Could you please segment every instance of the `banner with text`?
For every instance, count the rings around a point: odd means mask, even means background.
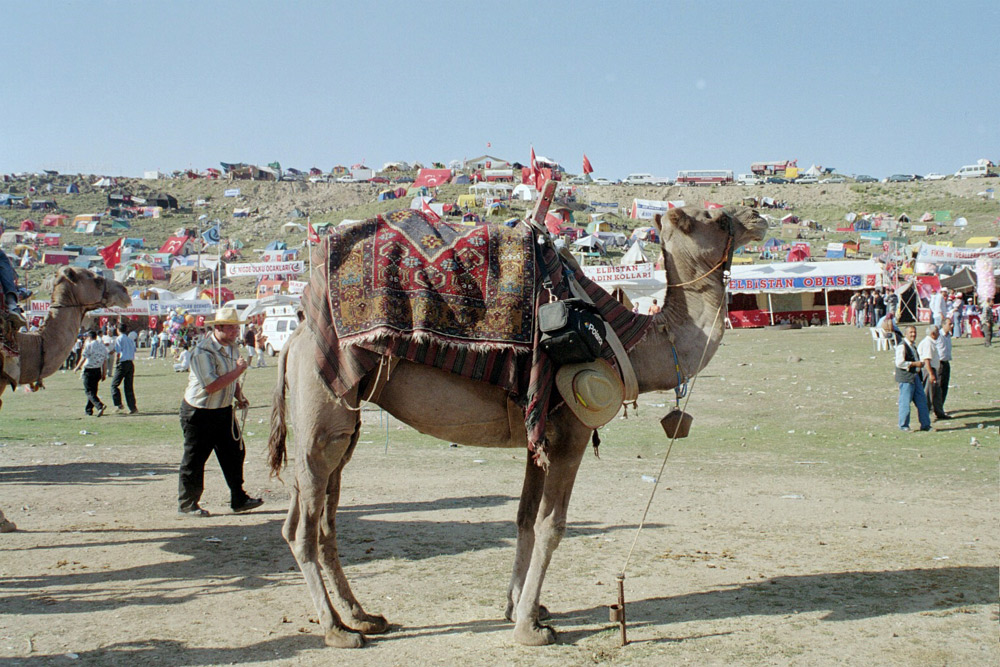
[[[305,264],[301,259],[296,261],[226,264],[226,273],[227,277],[274,275],[300,274],[304,272]]]
[[[974,265],[978,257],[989,258],[1000,261],[1000,248],[962,248],[931,245],[921,242],[916,261],[920,263],[951,264],[959,264]]]
[[[728,288],[732,291],[804,290],[829,288],[838,289],[846,289],[864,286],[874,286],[874,276],[848,275],[837,275],[833,276],[815,276],[776,278],[742,278],[730,279]]]
[[[610,266],[583,266],[584,275],[591,280],[598,283],[611,283],[633,281],[650,280],[654,279],[654,267],[652,263],[639,263],[641,264]]]

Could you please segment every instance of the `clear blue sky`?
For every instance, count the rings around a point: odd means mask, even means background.
[[[621,178],[633,171],[673,177],[678,169],[725,168],[743,173],[756,160],[797,159],[804,168],[815,162],[851,174],[951,172],[980,158],[1000,159],[1000,101],[997,50],[1000,2],[797,1],[757,2],[392,2],[281,1],[61,2],[0,0],[5,49],[0,114],[0,173],[42,170],[138,176],[145,170],[203,169],[225,161],[323,168],[362,161],[378,169],[385,161],[447,161],[486,154],[527,163],[530,146],[576,173],[586,152],[598,176]]]

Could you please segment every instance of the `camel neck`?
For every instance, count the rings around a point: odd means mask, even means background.
[[[637,374],[641,392],[675,388],[679,382],[670,346],[675,347],[683,378],[690,379],[713,357],[722,339],[725,314],[724,308],[725,290],[721,282],[721,269],[690,285],[677,286],[700,275],[706,270],[682,256],[665,255],[665,268],[668,286],[662,311],[655,317],[652,330],[636,349],[633,364]]]
[[[21,383],[35,382],[55,373],[63,363],[71,350],[76,339],[84,314],[83,309],[79,307],[61,307],[57,306],[50,309],[38,332],[22,333],[20,338],[21,354]],[[57,299],[53,298],[53,303],[58,303]]]

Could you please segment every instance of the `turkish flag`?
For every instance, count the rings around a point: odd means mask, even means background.
[[[589,174],[593,172],[593,168],[589,160],[585,154],[583,156],[583,174]]]
[[[149,319],[149,328],[155,330],[157,329],[159,322],[158,316],[150,316]]]
[[[723,205],[716,203],[710,202],[706,200],[702,203],[704,203],[704,208],[710,210],[723,208]]]
[[[105,247],[98,251],[101,256],[104,260],[106,267],[110,269],[114,269],[120,261],[123,242],[123,237],[121,237],[113,243]]]
[[[312,226],[311,223],[307,223],[307,239],[310,244],[318,245],[321,241],[319,236],[316,232]]]
[[[431,208],[429,199],[424,198],[426,199],[422,199],[421,207],[421,211],[428,217],[431,222],[436,222],[440,221],[440,216]]]
[[[105,316],[99,318],[99,324],[101,328],[103,328],[107,326],[109,322],[109,317]]]
[[[205,316],[203,315],[198,315],[195,319],[195,325],[199,327],[201,327],[205,326]]]

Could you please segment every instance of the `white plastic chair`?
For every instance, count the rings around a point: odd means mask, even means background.
[[[873,347],[876,352],[882,350],[888,351],[890,349],[888,340],[879,329],[874,327],[869,329],[873,340]]]

